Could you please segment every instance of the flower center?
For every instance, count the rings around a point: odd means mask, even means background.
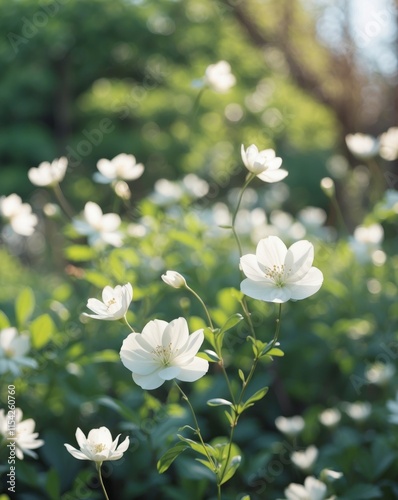
[[[172,348],[172,343],[170,342],[167,346],[159,345],[151,352],[155,355],[155,359],[160,360],[163,365],[165,366],[169,366],[171,359],[173,354],[179,350],[177,348],[174,352]]]
[[[97,443],[99,444],[94,444],[92,445],[92,449],[95,454],[101,453],[105,448],[106,450],[106,445],[101,443]]]
[[[107,309],[111,311],[111,312],[117,308],[113,307],[114,306],[118,303],[114,297],[106,302],[107,308]]]
[[[285,266],[283,265],[280,266],[274,265],[271,267],[267,267],[265,270],[265,277],[273,281],[277,287],[283,287],[285,284]]]

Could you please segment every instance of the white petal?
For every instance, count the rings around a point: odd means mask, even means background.
[[[75,458],[81,460],[90,460],[90,458],[89,458],[80,451],[68,444],[64,444],[64,445],[69,453]]]
[[[124,453],[128,448],[130,444],[129,440],[129,436],[128,438],[127,436],[123,442],[119,444],[116,451]]]
[[[266,301],[266,302],[283,303],[287,301],[291,298],[290,288],[284,287],[278,287],[271,283],[254,281],[246,279],[241,282],[240,288],[242,292],[246,295],[255,299]]]
[[[321,271],[316,267],[312,267],[304,277],[299,281],[293,284],[287,284],[286,286],[290,291],[291,299],[296,300],[301,300],[306,298],[312,295],[318,291],[322,285],[323,281],[323,275]]]
[[[188,325],[186,319],[181,317],[170,322],[164,331],[162,339],[162,345],[166,347],[170,344],[172,345],[172,350],[182,349],[188,341],[189,335]]]
[[[188,382],[193,382],[197,380],[206,374],[209,368],[209,362],[199,357],[195,357],[193,361],[189,365],[182,367],[177,379],[181,381]]]
[[[158,376],[165,380],[171,380],[177,377],[181,371],[181,368],[178,366],[169,366],[158,371]]]
[[[252,254],[247,254],[242,256],[240,260],[241,267],[243,272],[247,278],[249,278],[254,281],[262,281],[266,280],[264,271],[260,267],[258,263],[256,255]]]
[[[84,215],[87,222],[92,226],[97,227],[101,222],[103,214],[101,209],[96,203],[92,202],[87,202],[84,209]]]
[[[75,435],[79,446],[81,448],[85,445],[87,440],[84,434],[81,430],[80,428],[77,428]]]
[[[309,241],[303,240],[292,244],[287,252],[285,260],[285,271],[286,281],[289,283],[293,283],[299,280],[307,274],[312,265],[314,257],[314,247]]]
[[[114,165],[109,160],[105,159],[100,159],[97,163],[97,168],[102,175],[107,178],[112,180],[116,178],[116,169]]]
[[[282,169],[278,169],[276,170],[267,170],[259,174],[257,174],[257,177],[261,180],[265,182],[271,183],[278,182],[284,179],[288,174],[287,170]]]
[[[121,223],[121,220],[119,215],[114,213],[110,213],[103,215],[101,223],[104,232],[113,232],[117,230]]]
[[[157,388],[161,386],[165,381],[164,379],[160,378],[157,372],[147,375],[138,375],[133,373],[133,381],[143,389],[148,390],[152,390]]]
[[[169,324],[165,321],[156,319],[147,323],[143,329],[141,335],[148,341],[150,345],[154,348],[162,344],[163,332]]]
[[[286,245],[282,241],[279,237],[275,236],[269,236],[259,241],[256,251],[256,257],[259,264],[271,269],[275,265],[281,268],[284,264],[287,251]]]
[[[308,500],[309,498],[308,493],[304,487],[305,486],[295,483],[291,483],[285,490],[284,492],[287,500]]]
[[[101,315],[105,315],[105,316],[109,315],[109,312],[107,306],[102,302],[97,299],[93,298],[89,298],[87,302],[87,308],[89,309],[95,313]]]

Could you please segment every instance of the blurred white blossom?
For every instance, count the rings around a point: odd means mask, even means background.
[[[22,367],[36,368],[38,366],[35,360],[26,356],[30,349],[30,340],[28,336],[23,334],[19,334],[16,328],[11,327],[0,330],[0,375],[10,371],[15,377],[19,375]]]
[[[386,160],[391,161],[395,161],[398,157],[398,127],[391,127],[384,133],[380,137],[380,156]]]
[[[365,373],[366,379],[371,383],[382,386],[386,384],[392,378],[395,373],[395,367],[390,363],[376,362],[367,369]]]
[[[76,219],[73,221],[73,225],[78,233],[82,235],[87,236],[89,244],[94,246],[106,243],[119,248],[122,244],[122,236],[118,229],[121,223],[121,220],[118,214],[114,213],[103,214],[101,209],[95,202],[87,202],[85,206],[82,219]]]
[[[284,434],[293,437],[297,436],[304,429],[305,423],[304,419],[298,415],[297,416],[287,417],[280,416],[275,419],[275,424],[278,430]]]
[[[133,290],[131,284],[129,283],[122,286],[118,285],[114,288],[107,286],[102,290],[102,302],[95,298],[88,299],[87,307],[96,314],[91,314],[83,313],[83,315],[91,318],[110,321],[117,320],[124,318],[127,312],[133,297]]]
[[[341,412],[336,408],[330,408],[323,410],[319,415],[319,420],[324,426],[329,427],[333,427],[338,424],[341,418]]]
[[[51,187],[61,182],[64,178],[68,165],[68,161],[66,157],[62,157],[54,160],[52,163],[46,161],[39,164],[37,168],[34,167],[29,170],[28,173],[29,180],[35,185],[44,187],[45,186]]]
[[[360,133],[354,134],[348,134],[345,138],[346,143],[348,148],[352,154],[356,157],[360,159],[365,159],[373,157],[377,155],[379,147],[378,140],[372,136]]]
[[[35,426],[35,421],[31,418],[22,421],[23,413],[20,408],[15,408],[15,415],[11,418],[6,414],[4,410],[0,410],[0,433],[4,438],[15,442],[16,448],[16,455],[18,459],[23,460],[25,454],[34,458],[37,458],[37,454],[31,450],[41,447],[44,443],[44,440],[38,439],[38,433],[34,432]],[[15,430],[14,427],[14,422],[15,424]]]
[[[97,168],[100,172],[95,174],[94,178],[97,182],[108,183],[119,180],[129,181],[137,179],[144,173],[144,165],[136,162],[136,157],[130,154],[121,153],[111,160],[105,159],[100,159],[97,163]]]
[[[283,180],[289,173],[285,170],[279,168],[282,164],[282,160],[280,157],[276,157],[275,151],[271,149],[263,150],[259,151],[257,147],[253,144],[246,149],[241,144],[241,154],[242,160],[247,169],[261,180],[265,182],[272,183]]]
[[[118,444],[120,434],[113,440],[110,430],[104,426],[99,428],[90,430],[87,437],[87,439],[83,432],[78,427],[75,434],[80,450],[78,450],[72,446],[65,443],[64,445],[69,453],[75,458],[81,460],[90,460],[95,462],[101,464],[105,461],[110,461],[122,459],[123,454],[127,449],[129,445],[129,437],[126,437],[122,443]]]
[[[13,231],[18,234],[24,236],[28,236],[32,235],[38,222],[38,219],[36,215],[32,213],[32,207],[27,203],[23,203],[20,197],[16,194],[12,194],[8,196],[0,198],[0,214],[9,224]]]
[[[371,412],[371,404],[367,402],[360,402],[348,403],[348,402],[344,404],[344,409],[348,416],[357,421],[361,421],[366,420],[369,416]]]
[[[386,405],[388,410],[390,413],[388,416],[388,420],[390,423],[397,424],[398,426],[398,392],[397,390],[396,395],[394,400],[388,400]]]
[[[287,500],[325,500],[327,493],[327,486],[322,482],[312,476],[308,476],[304,482],[304,486],[296,483],[292,483],[286,488],[284,492]]]
[[[223,60],[211,65],[206,68],[205,73],[204,81],[207,86],[216,92],[221,93],[226,93],[230,88],[234,86],[236,82],[236,78],[232,73],[230,64]]]
[[[313,467],[317,459],[318,455],[318,450],[313,444],[304,450],[293,452],[290,457],[294,465],[304,471],[310,471]]]
[[[350,246],[353,252],[360,263],[365,263],[372,260],[372,255],[375,251],[379,250],[384,237],[384,231],[382,225],[375,223],[369,226],[359,226],[354,230],[353,237],[350,238]]]

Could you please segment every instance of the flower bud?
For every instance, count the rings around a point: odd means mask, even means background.
[[[329,177],[324,177],[321,181],[320,185],[325,194],[329,197],[331,197],[334,195],[335,191],[335,185],[333,179],[332,179]]]
[[[164,273],[161,277],[164,282],[170,286],[177,289],[183,287],[187,286],[187,284],[185,278],[179,273],[175,271],[172,271],[168,270],[165,275]]]

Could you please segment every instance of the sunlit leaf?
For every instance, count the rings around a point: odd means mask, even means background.
[[[168,450],[166,452],[159,460],[157,463],[157,469],[160,474],[164,473],[170,466],[179,455],[186,450],[189,446],[183,442],[179,442]]]
[[[24,288],[19,294],[16,300],[15,309],[17,323],[19,327],[23,327],[26,323],[32,314],[35,306],[35,297],[33,291],[29,288]]]

